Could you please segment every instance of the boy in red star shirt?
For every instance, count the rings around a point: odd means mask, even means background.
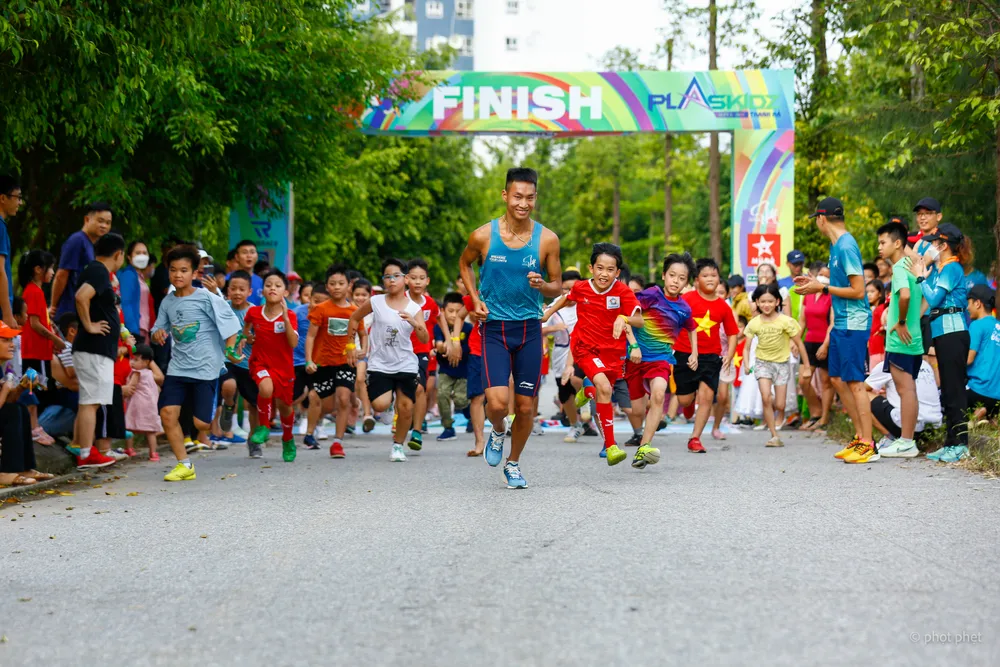
[[[258,386],[257,405],[259,424],[251,436],[248,444],[251,458],[260,458],[262,445],[267,441],[272,417],[272,403],[276,402],[282,426],[282,457],[287,463],[296,459],[296,447],[293,435],[294,413],[293,409],[295,376],[293,361],[293,352],[298,343],[297,320],[295,314],[289,311],[285,300],[288,284],[286,276],[279,270],[273,269],[263,275],[263,305],[252,307],[245,316],[243,334],[253,345],[249,363],[250,376]]]
[[[674,347],[677,364],[674,369],[674,378],[679,405],[683,408],[691,404],[697,396],[697,408],[693,433],[688,442],[688,450],[693,453],[705,453],[700,437],[710,415],[723,366],[730,366],[734,357],[739,330],[731,308],[716,292],[721,277],[718,266],[711,258],[698,259],[695,266],[696,289],[683,295],[684,300],[691,306],[692,316],[697,325],[697,359],[688,359],[692,352],[690,339],[683,336],[677,339]],[[723,360],[719,328],[721,324],[728,338],[728,349]]]
[[[578,281],[567,296],[553,304],[549,310],[554,313],[572,301],[577,304],[578,321],[571,335],[571,353],[574,361],[592,382],[597,414],[601,426],[608,465],[613,466],[627,458],[627,454],[615,444],[613,407],[611,402],[614,384],[622,375],[627,342],[624,335],[626,324],[641,328],[644,324],[640,307],[633,292],[618,279],[623,262],[622,249],[611,243],[598,243],[593,246],[590,268],[593,278],[587,281]]]

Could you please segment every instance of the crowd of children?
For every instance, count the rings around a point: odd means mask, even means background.
[[[296,460],[295,420],[298,415],[303,448],[320,449],[325,418],[335,423],[329,457],[345,458],[344,439],[358,427],[370,434],[379,420],[393,429],[389,460],[400,463],[424,446],[427,416],[436,409],[443,427],[437,441],[457,440],[456,415],[463,414],[474,445],[467,453],[497,464],[515,412],[522,419],[525,393],[538,416],[537,390],[547,369],[556,386],[557,419],[568,428],[567,443],[589,434],[602,437],[601,456],[613,467],[628,457],[615,438],[616,411],[628,418],[633,434],[623,445],[637,446],[631,465],[639,470],[660,460],[655,434],[684,413],[694,424],[686,446],[691,453],[706,453],[701,436],[711,420],[713,437],[724,440],[723,421],[735,427],[758,420],[770,436],[765,446],[781,447],[781,429],[819,430],[827,424],[835,393],[857,428],[856,438],[835,455],[849,464],[918,454],[916,439],[926,424],[947,423],[946,447],[929,457],[949,463],[966,457],[968,420],[995,419],[1000,411],[1000,326],[994,317],[994,289],[967,279],[969,243],[955,226],[941,221],[939,204],[927,198],[916,207],[921,232],[913,236],[899,217],[878,229],[879,263],[861,264],[860,249],[845,227],[840,201],[828,198],[817,208],[817,225],[831,240],[831,261],[806,264],[799,250],[788,254],[790,277],[783,282],[770,264],[759,267],[751,293],[742,275],[725,280],[715,261],[671,253],[663,260],[660,281],[646,284],[629,274],[618,245],[595,243],[586,280],[575,267],[545,281],[532,256],[521,262],[533,290],[562,290],[539,315],[545,355],[535,383],[515,361],[500,379],[484,354],[485,307],[460,278],[439,304],[430,295],[430,268],[423,259],[387,259],[373,282],[340,263],[329,266],[322,281],[309,282],[259,263],[254,242],[239,243],[223,268],[192,244],[168,243],[162,264],[167,286],[143,292],[139,332],[126,328],[120,277],[126,256],[144,287],[151,258],[110,231],[93,242],[93,257],[74,277],[73,307],[53,323],[45,289],[60,266],[54,256],[40,249],[24,253],[17,268],[21,294],[11,305],[20,330],[0,325],[0,362],[5,370],[0,396],[4,416],[2,484],[29,485],[49,476],[35,470],[31,442],[50,447],[60,435],[81,468],[99,468],[136,455],[135,438],[148,448],[148,460],[158,461],[157,438],[164,436],[176,461],[166,481],[195,480],[190,452],[245,445],[250,458],[260,458],[274,428],[279,429],[283,461]],[[520,375],[498,418],[486,439],[487,390]],[[529,328],[510,334],[499,320],[497,345],[509,346],[511,334],[527,345]],[[511,488],[526,487],[515,458],[504,468]],[[118,439],[128,439],[124,450],[111,449]],[[523,247],[540,248],[540,235]]]

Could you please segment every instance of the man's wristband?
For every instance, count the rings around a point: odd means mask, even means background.
[[[462,338],[458,337],[451,337],[451,341],[458,342],[460,342]]]

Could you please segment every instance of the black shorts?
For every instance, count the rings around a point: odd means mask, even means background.
[[[821,368],[825,370],[828,368],[828,357],[824,357],[823,359],[818,359],[816,356],[817,351],[822,345],[822,343],[806,342],[804,344],[810,365],[814,368]]]
[[[346,364],[335,366],[319,366],[314,374],[307,376],[309,385],[318,395],[322,399],[333,396],[340,387],[346,388],[351,392],[355,391],[356,377],[356,368]]]
[[[682,396],[696,393],[701,383],[706,385],[715,393],[718,389],[722,365],[722,357],[715,354],[698,354],[698,368],[692,371],[687,364],[689,353],[675,352],[676,364],[673,370],[673,376],[676,389],[675,395]]]
[[[631,409],[632,403],[627,381],[622,377],[618,378],[613,386],[612,401],[615,405],[616,403],[620,409]]]
[[[293,396],[296,401],[303,396],[306,392],[309,377],[305,370],[305,365],[295,366],[294,369],[295,377],[293,389]]]
[[[207,424],[211,423],[215,414],[220,383],[220,378],[209,380],[167,375],[163,383],[158,401],[158,407],[162,412],[163,408],[181,406],[181,427],[187,429],[193,429],[193,419],[197,419]],[[191,423],[186,423],[185,411],[190,411]],[[257,404],[255,398],[252,405]]]
[[[922,355],[911,355],[892,352],[888,352],[885,356],[883,363],[883,372],[890,372],[890,366],[894,366],[899,369],[911,375],[915,381],[918,377],[922,362]]]
[[[113,401],[111,405],[99,405],[96,414],[95,439],[122,439],[126,437],[125,416],[122,387],[116,384],[113,388]]]
[[[239,395],[243,397],[244,401],[249,406],[255,406],[257,401],[258,393],[257,385],[250,374],[249,369],[240,367],[228,362],[226,363],[227,373],[224,377],[235,380]]]
[[[924,355],[929,354],[929,350],[933,345],[933,339],[931,333],[931,319],[929,315],[922,315],[920,321],[922,339],[924,350]]]
[[[988,418],[996,418],[1000,413],[1000,399],[995,399],[984,396],[971,389],[967,389],[967,404],[970,409],[974,409],[981,406],[986,409]]]
[[[398,373],[390,374],[377,372],[369,370],[367,380],[369,396],[372,401],[389,392],[395,392],[415,401],[419,384],[419,376],[415,373]]]
[[[872,415],[894,438],[901,438],[901,427],[894,422],[891,415],[893,408],[889,401],[883,396],[877,396],[871,400],[871,409]]]
[[[428,379],[429,355],[428,353],[416,354],[418,361],[418,384],[426,390]]]
[[[567,381],[564,385],[561,381],[561,377],[557,377],[556,382],[558,390],[558,399],[561,404],[564,403],[576,395],[577,391],[572,385],[572,381]]]

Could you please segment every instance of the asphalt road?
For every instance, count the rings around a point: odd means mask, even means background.
[[[556,431],[531,441],[521,464],[529,489],[505,490],[500,470],[464,456],[470,435],[452,443],[434,443],[402,465],[388,462],[388,439],[378,434],[348,440],[346,460],[330,460],[324,452],[301,451],[294,465],[281,462],[279,448],[268,448],[265,460],[249,460],[243,450],[199,455],[196,482],[171,485],[160,481],[169,464],[132,464],[65,491],[0,506],[0,665],[573,665],[753,664],[1000,665],[1000,585],[996,576],[1000,539],[1000,483],[919,459],[850,467],[831,458],[835,447],[816,438],[787,436],[785,449],[764,449],[762,433],[732,433],[724,444],[707,441],[708,455],[688,454],[678,433],[662,437],[663,461],[643,471],[605,465],[595,438],[571,446]]]

